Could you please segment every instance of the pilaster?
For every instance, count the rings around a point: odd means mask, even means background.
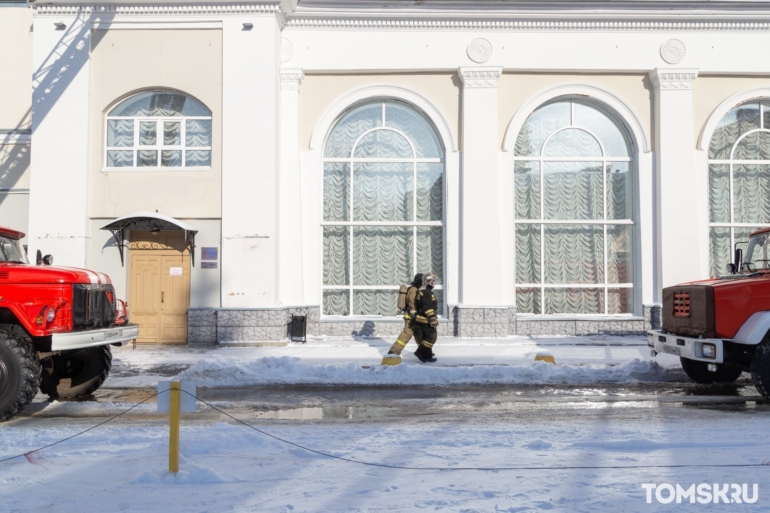
[[[463,83],[462,100],[462,144],[460,186],[460,280],[459,293],[460,305],[489,306],[502,306],[508,304],[504,298],[501,276],[503,272],[501,229],[500,173],[499,169],[497,83],[502,73],[502,67],[483,67],[460,67],[458,74]]]
[[[708,256],[701,251],[701,244],[707,233],[706,227],[702,226],[707,220],[706,199],[698,196],[698,170],[696,164],[693,112],[692,83],[698,76],[698,69],[670,68],[657,68],[650,72],[650,78],[655,90],[655,177],[657,205],[655,214],[656,234],[656,276],[655,299],[659,300],[662,288],[682,282],[705,278],[702,272]]]
[[[54,25],[49,18],[36,17],[33,24],[35,36],[33,40],[32,131],[29,219],[29,254],[34,256],[38,249],[44,254],[53,254],[56,264],[80,267],[86,267],[90,233],[88,219],[88,170],[90,21],[81,14],[72,14],[56,19],[63,27]]]
[[[304,75],[303,70],[291,69],[282,69],[280,73],[281,95],[281,164],[278,179],[278,231],[277,278],[278,304],[303,304],[303,286],[304,276],[303,269],[303,245],[302,212],[305,205],[302,196],[299,146],[299,91]]]
[[[255,14],[222,18],[223,51],[223,138],[222,167],[222,306],[228,308],[275,306],[276,301],[276,243],[277,183],[280,150],[279,145],[280,116],[279,77],[280,30],[274,14]]]

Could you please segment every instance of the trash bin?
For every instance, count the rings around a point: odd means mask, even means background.
[[[290,341],[297,341],[306,342],[307,316],[297,316],[293,315],[291,318],[290,329]]]

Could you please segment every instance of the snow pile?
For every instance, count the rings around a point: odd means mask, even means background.
[[[450,367],[402,364],[397,366],[383,366],[377,365],[366,368],[354,363],[343,365],[314,365],[302,363],[298,357],[269,357],[252,360],[244,360],[237,357],[214,355],[199,362],[179,375],[179,379],[194,380],[199,387],[230,387],[264,385],[442,385],[503,384],[562,384],[581,385],[602,383],[667,382],[688,381],[680,367],[667,367],[654,362],[637,359],[618,365],[554,365],[543,362],[534,362],[526,365],[506,366],[483,365]]]

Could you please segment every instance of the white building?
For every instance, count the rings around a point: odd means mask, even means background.
[[[86,267],[109,274],[142,329],[142,342],[173,343],[284,339],[291,314],[307,315],[310,334],[395,336],[402,327],[394,307],[397,288],[418,271],[439,274],[443,335],[500,337],[515,334],[639,333],[659,319],[661,290],[665,286],[719,274],[730,257],[731,245],[756,227],[770,226],[770,65],[764,55],[770,47],[770,1],[565,2],[302,0],[227,3],[100,1],[84,4],[56,0],[0,9],[0,62],[8,79],[0,82],[0,223],[27,231],[29,252],[51,253],[59,264]],[[125,257],[111,232],[101,228],[124,217]]]

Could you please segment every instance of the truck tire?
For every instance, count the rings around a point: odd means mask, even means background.
[[[29,405],[35,396],[40,386],[41,372],[40,362],[31,340],[23,330],[4,326],[0,328],[0,422],[10,419]]]
[[[766,336],[764,340],[760,343],[752,360],[751,369],[752,380],[759,393],[766,399],[770,400],[770,339]]]
[[[111,368],[112,355],[108,345],[65,351],[45,359],[40,390],[52,399],[70,399],[89,395],[96,391],[103,383],[107,377]]]
[[[729,383],[733,383],[741,376],[742,372],[740,369],[730,368],[719,364],[716,372],[709,371],[707,367],[707,362],[697,361],[684,358],[679,358],[683,369],[690,379],[699,384]]]

